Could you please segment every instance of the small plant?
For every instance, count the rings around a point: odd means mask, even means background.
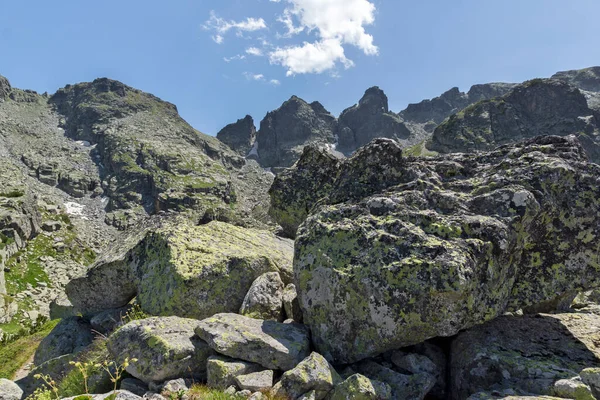
[[[148,318],[150,316],[147,314],[142,310],[140,305],[136,303],[132,305],[130,309],[121,318],[122,325],[124,325],[135,320],[139,320]]]
[[[113,389],[112,398],[108,396],[107,400],[112,400],[116,395],[117,386],[121,379],[123,374],[126,370],[126,369],[130,364],[139,361],[135,358],[130,359],[126,357],[122,364],[118,364],[113,361],[106,361],[101,365],[103,369],[107,372],[113,385]]]
[[[60,400],[59,390],[57,384],[52,377],[48,375],[40,374],[36,374],[33,378],[43,380],[45,384],[45,387],[39,388],[35,392],[41,391],[37,395],[44,396],[50,395],[48,398],[53,399]],[[38,397],[35,398],[38,399]]]

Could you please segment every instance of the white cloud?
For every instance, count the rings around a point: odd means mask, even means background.
[[[313,43],[306,42],[299,46],[279,47],[270,53],[270,60],[272,64],[280,64],[288,69],[287,75],[311,73],[321,73],[335,68],[339,61],[346,69],[355,64],[345,56],[343,45],[347,44],[358,47],[367,55],[378,55],[378,49],[373,42],[373,36],[366,33],[365,26],[373,23],[375,19],[375,6],[368,0],[286,0],[291,4],[277,20],[284,24],[287,30],[285,37],[290,37],[304,31],[315,32],[319,39]],[[294,26],[294,17],[299,24]]]
[[[263,51],[260,49],[256,47],[251,47],[247,49],[246,48],[246,53],[250,55],[257,56],[263,56]]]
[[[280,81],[276,79],[272,79],[268,82],[271,84],[275,86],[276,86],[280,85]]]
[[[248,72],[244,72],[243,75],[249,80],[260,81],[264,81],[265,79],[264,75],[262,74],[256,74]]]
[[[241,55],[240,54],[230,57],[224,57],[223,60],[228,63],[232,61],[239,60],[243,60],[247,57],[245,55]]]
[[[347,68],[354,66],[353,62],[345,57],[344,50],[339,41],[334,39],[330,39],[311,43],[306,42],[301,46],[297,46],[285,48],[279,48],[270,54],[270,61],[274,64],[280,64],[288,69],[287,77],[295,74],[320,73],[335,68],[336,63],[340,62]]]
[[[222,18],[218,17],[214,11],[211,11],[209,20],[204,23],[203,28],[207,30],[211,30],[215,31],[215,35],[212,36],[212,39],[219,44],[223,43],[225,34],[231,30],[234,30],[238,36],[243,35],[243,32],[252,32],[268,28],[263,18],[253,18],[249,17],[242,21],[237,22],[232,20],[231,21],[227,21]]]

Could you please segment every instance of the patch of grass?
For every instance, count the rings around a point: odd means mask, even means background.
[[[0,348],[0,378],[12,379],[14,375],[34,354],[42,339],[46,337],[54,327],[58,324],[59,320],[53,320],[42,326],[41,330],[28,336],[19,339]]]
[[[189,400],[223,400],[240,399],[234,395],[230,395],[225,393],[222,389],[215,389],[204,385],[194,384],[190,389],[186,394],[187,394]],[[264,391],[263,394],[267,400],[286,400],[288,399],[280,396],[274,396],[269,393],[269,391]],[[176,394],[165,393],[169,399],[177,400]]]
[[[106,338],[99,337],[85,350],[77,356],[75,361],[82,364],[88,377],[97,379],[88,379],[88,384],[92,383],[89,388],[90,392],[97,393],[105,393],[111,390],[110,381],[101,365],[107,361],[111,361],[106,345]],[[70,397],[85,394],[85,381],[82,370],[78,368],[72,368],[60,381],[58,385],[58,390],[61,397]]]

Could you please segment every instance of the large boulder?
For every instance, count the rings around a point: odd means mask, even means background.
[[[423,400],[434,386],[436,381],[435,377],[429,373],[423,372],[412,374],[406,374],[400,373],[392,369],[379,364],[373,361],[368,360],[356,364],[354,368],[360,373],[371,379],[386,383],[390,386],[393,399],[402,400]]]
[[[123,326],[110,336],[107,344],[110,353],[120,364],[127,358],[131,359],[136,358],[137,362],[130,362],[126,372],[145,382],[159,382],[184,376],[205,380],[207,359],[215,354],[206,343],[195,335],[194,330],[198,326],[198,321],[179,317],[154,317],[145,319],[133,321]]]
[[[229,146],[233,150],[242,156],[247,156],[254,144],[256,137],[256,128],[252,117],[248,115],[245,118],[241,119],[234,123],[228,125],[218,132],[216,136],[219,140]]]
[[[295,244],[294,274],[305,324],[310,326],[314,345],[319,352],[336,363],[350,362],[440,336],[451,336],[466,328],[492,319],[505,312],[552,299],[570,291],[599,285],[597,239],[600,235],[600,166],[587,162],[584,150],[574,137],[545,136],[475,155],[457,154],[428,159],[403,158],[396,142],[378,139],[344,162],[329,194],[299,228]]]
[[[291,271],[293,244],[290,240],[278,238],[269,232],[256,229],[243,228],[216,221],[197,226],[177,220],[178,222],[164,222],[161,227],[149,230],[138,241],[113,256],[107,255],[88,271],[87,276],[71,281],[67,286],[66,291],[74,306],[83,314],[94,314],[103,310],[123,307],[135,296],[143,311],[153,315],[173,315],[201,319],[222,312],[238,312],[249,289],[256,278],[267,272],[278,272],[285,283],[291,282]]]
[[[452,152],[471,152],[475,150],[490,150],[500,145],[515,142],[540,135],[554,135],[565,136],[573,134],[578,136],[592,161],[596,162],[600,161],[600,143],[597,134],[600,124],[589,107],[585,96],[576,88],[566,83],[550,79],[536,79],[517,86],[504,96],[479,102],[455,114],[435,129],[431,142],[427,146],[429,150],[445,153]]]
[[[289,167],[298,159],[305,145],[316,142],[333,144],[335,140],[334,133],[336,125],[336,119],[319,102],[308,103],[293,95],[288,101],[284,102],[280,108],[268,113],[261,122],[256,142],[260,163],[263,167]]]
[[[284,320],[283,305],[283,293],[285,285],[277,272],[269,272],[258,277],[252,284],[245,297],[239,312],[240,314],[254,318],[266,320],[273,320],[282,322]]]
[[[366,90],[359,103],[343,111],[339,117],[337,130],[338,142],[338,150],[347,154],[370,142],[372,139],[381,137],[399,139],[405,139],[410,136],[410,132],[400,117],[389,110],[388,105],[388,99],[384,92],[378,87],[372,87]]]
[[[285,371],[292,369],[310,353],[310,344],[308,330],[302,325],[293,323],[287,324],[271,321],[265,321],[234,314],[222,313],[200,321],[195,330],[198,336],[207,342],[211,348],[222,354],[235,358],[259,364],[269,369],[277,369]]]
[[[61,356],[78,352],[86,348],[93,341],[94,337],[91,326],[86,321],[79,317],[69,317],[62,320],[41,342],[35,353],[34,360],[35,365],[40,365],[50,360]]]
[[[452,343],[450,361],[451,378],[450,389],[453,399],[462,399],[479,392],[486,392],[508,388],[516,390],[520,393],[532,393],[542,395],[554,395],[553,387],[556,381],[573,377],[587,367],[600,364],[600,344],[597,339],[600,328],[600,315],[583,314],[543,314],[519,317],[503,316],[487,323],[470,329],[460,334]]]
[[[293,168],[287,169],[277,175],[269,191],[271,202],[270,213],[281,226],[288,237],[294,238],[298,227],[305,219],[317,200],[327,195],[331,189],[332,178],[337,175],[342,156],[331,150],[329,146],[315,144],[305,146],[299,160],[294,164]]]

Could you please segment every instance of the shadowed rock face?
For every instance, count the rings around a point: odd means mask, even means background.
[[[256,128],[253,120],[251,116],[248,115],[244,118],[239,120],[235,123],[230,124],[217,133],[217,139],[229,146],[233,150],[242,156],[247,156],[253,146],[256,139]]]
[[[7,78],[4,77],[0,75],[0,100],[3,100],[8,97],[9,94],[11,90],[11,86]]]
[[[474,155],[453,154],[431,159],[404,158],[398,144],[389,140],[378,139],[339,164],[328,193],[317,193],[308,217],[298,230],[295,244],[294,275],[305,323],[311,327],[314,344],[320,353],[337,363],[351,362],[389,350],[421,342],[432,337],[454,335],[460,330],[491,319],[506,311],[549,300],[563,293],[599,284],[596,239],[600,235],[598,178],[600,166],[587,162],[583,148],[574,137],[545,136]]]
[[[428,146],[430,150],[446,153],[455,152],[470,152],[476,150],[489,150],[499,145],[514,142],[539,135],[576,135],[582,143],[592,161],[596,162],[600,161],[600,143],[597,138],[598,123],[593,111],[589,109],[585,96],[576,88],[562,81],[537,79],[519,85],[506,95],[477,103],[452,116],[436,129]]]
[[[582,90],[593,92],[600,92],[600,67],[591,67],[579,70],[562,71],[553,75],[552,78],[566,82]]]
[[[289,100],[284,103],[280,108],[267,114],[260,124],[260,129],[257,136],[258,153],[262,167],[289,167],[298,159],[304,146],[312,142],[329,143],[334,143],[334,134],[336,123],[335,117],[330,114],[320,103],[316,102],[310,104],[293,95]]]
[[[343,111],[339,118],[337,130],[338,142],[338,150],[344,153],[351,153],[358,148],[366,144],[375,138],[380,137],[402,139],[410,137],[410,132],[397,115],[389,111],[388,104],[388,99],[382,90],[377,87],[372,87],[366,91],[358,104]]]

